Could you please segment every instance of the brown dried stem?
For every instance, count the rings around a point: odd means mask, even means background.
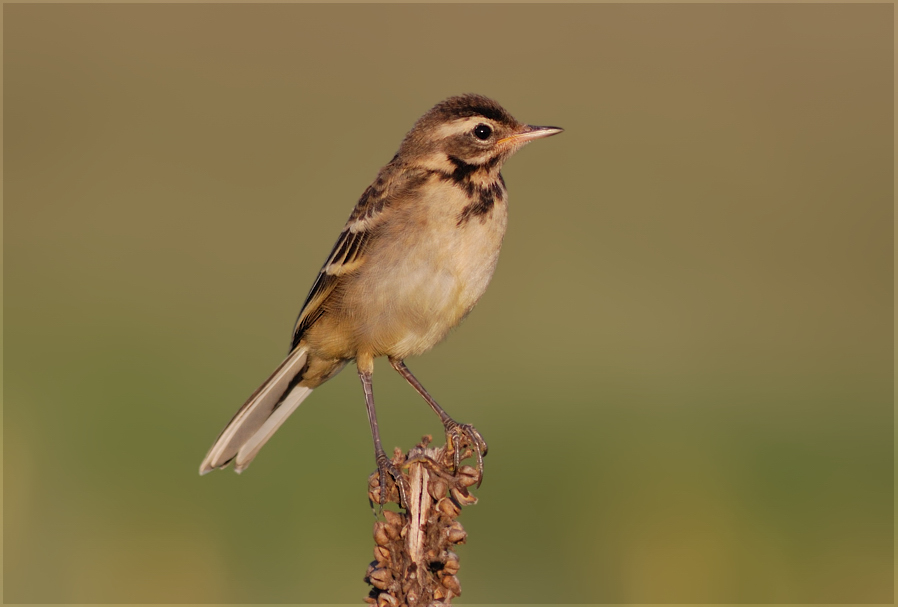
[[[470,466],[461,466],[454,472],[454,453],[445,447],[429,448],[430,436],[425,436],[417,446],[404,455],[398,449],[394,452],[393,463],[401,472],[408,484],[410,502],[404,512],[383,511],[384,519],[374,524],[375,560],[369,565],[365,580],[372,588],[365,602],[382,607],[450,605],[452,598],[461,594],[458,578],[459,560],[451,548],[466,541],[466,533],[457,519],[463,506],[476,503],[477,499],[469,493],[467,488],[478,483],[481,472]],[[369,479],[369,499],[376,504],[380,496],[379,474],[375,471]],[[399,503],[398,491],[392,479],[388,479],[387,502]],[[464,452],[464,458],[470,457],[471,452]]]

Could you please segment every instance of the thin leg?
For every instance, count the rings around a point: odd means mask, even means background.
[[[488,453],[488,446],[478,431],[472,426],[468,424],[461,424],[452,419],[427,391],[423,386],[414,376],[402,360],[390,358],[390,363],[403,378],[420,394],[439,417],[445,428],[448,442],[454,450],[455,466],[458,470],[461,457],[461,448],[463,443],[469,444],[476,452],[480,477],[478,487],[482,481],[483,473],[483,457]]]
[[[360,368],[358,373],[362,383],[365,396],[366,407],[374,443],[376,463],[378,468],[381,493],[381,504],[386,503],[386,474],[392,476],[398,488],[402,505],[407,507],[408,503],[404,479],[388,457],[383,449],[380,437],[373,396],[372,371],[364,371]]]

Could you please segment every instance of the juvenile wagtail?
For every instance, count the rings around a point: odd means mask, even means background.
[[[480,95],[468,94],[445,99],[423,115],[406,135],[398,151],[362,195],[314,283],[295,324],[289,355],[228,422],[199,467],[201,475],[232,462],[237,473],[246,468],[269,438],[314,389],[337,374],[348,362],[355,360],[362,384],[380,478],[381,502],[385,499],[385,473],[397,480],[403,502],[407,504],[399,474],[381,446],[372,388],[373,359],[383,355],[440,417],[458,465],[463,444],[476,451],[480,471],[488,446],[474,426],[456,422],[441,408],[406,366],[403,360],[431,349],[472,310],[492,278],[507,225],[507,191],[500,171],[505,161],[526,143],[562,132],[561,128],[522,125],[495,101]]]

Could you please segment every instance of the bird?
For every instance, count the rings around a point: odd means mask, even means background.
[[[462,445],[476,453],[481,478],[488,445],[474,426],[454,421],[407,368],[405,359],[429,351],[469,314],[485,291],[493,275],[507,226],[508,196],[501,170],[506,160],[527,143],[563,132],[563,128],[522,124],[493,99],[477,94],[463,94],[442,100],[419,118],[403,139],[397,153],[362,194],[312,286],[295,323],[288,356],[240,408],[219,435],[200,465],[200,475],[233,463],[238,473],[244,470],[280,426],[312,392],[354,360],[363,389],[381,488],[381,503],[385,502],[386,475],[393,477],[404,503],[408,503],[400,474],[383,449],[375,410],[372,380],[375,358],[386,356],[393,368],[414,388],[440,418],[458,469]]]

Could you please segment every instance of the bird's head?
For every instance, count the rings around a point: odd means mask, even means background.
[[[399,156],[403,161],[438,170],[447,170],[462,165],[497,173],[508,158],[525,144],[535,139],[546,137],[562,132],[562,128],[534,126],[520,123],[495,101],[481,95],[467,94],[449,98],[439,103],[420,118],[405,138],[400,148]]]

